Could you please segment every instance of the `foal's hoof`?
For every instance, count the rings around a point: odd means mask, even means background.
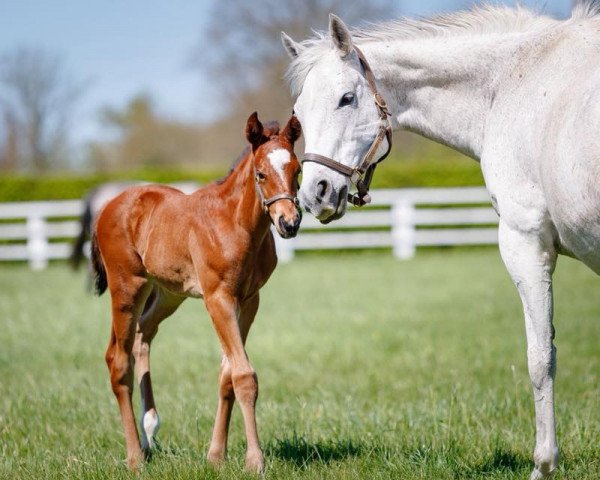
[[[213,452],[209,451],[207,455],[207,460],[212,466],[217,468],[222,466],[225,460],[225,456],[224,452]]]
[[[138,473],[140,472],[144,464],[144,458],[142,453],[140,452],[139,454],[128,456],[127,461],[128,468],[133,472]]]
[[[262,453],[258,454],[246,455],[245,470],[250,473],[252,473],[260,475],[264,474],[265,467],[264,462],[264,457]]]

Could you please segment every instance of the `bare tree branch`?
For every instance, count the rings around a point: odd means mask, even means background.
[[[391,0],[372,0],[368,2],[352,2],[340,0],[264,0],[260,3],[243,0],[231,0],[227,2],[215,2],[212,7],[210,25],[191,56],[195,68],[209,73],[209,77],[214,79],[224,102],[230,111],[235,111],[248,92],[266,87],[280,90],[272,95],[277,98],[282,98],[285,87],[282,81],[274,86],[272,79],[282,77],[287,60],[280,41],[280,32],[284,30],[295,38],[302,39],[311,34],[312,28],[322,29],[326,27],[330,11],[339,14],[349,25],[385,18],[394,18],[398,3]]]
[[[67,141],[66,125],[75,103],[83,92],[83,84],[76,84],[67,76],[61,60],[58,56],[40,49],[26,48],[19,48],[0,57],[0,108],[4,113],[5,119],[10,117],[14,129],[12,133],[17,135],[18,153],[18,162],[22,168],[30,166],[37,170],[46,170],[57,160]]]

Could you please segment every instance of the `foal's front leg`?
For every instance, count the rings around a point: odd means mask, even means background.
[[[552,323],[553,311],[552,276],[556,262],[556,253],[551,242],[513,229],[501,221],[499,231],[500,250],[506,266],[519,292],[523,304],[528,348],[527,353],[529,374],[533,386],[536,422],[536,443],[534,453],[534,469],[531,475],[531,480],[549,478],[558,466],[559,453],[555,430],[554,399],[554,381],[556,370],[556,350],[553,344],[554,330]]]
[[[218,464],[224,460],[226,456],[228,432],[231,414],[235,399],[235,394],[232,379],[232,371],[230,363],[225,353],[223,353],[219,378],[219,395],[217,411],[215,420],[211,442],[207,458],[211,463]],[[252,324],[258,308],[259,302],[259,295],[258,293],[243,304],[239,317],[239,324],[240,332],[244,346],[250,328]]]
[[[215,329],[222,345],[223,351],[231,370],[231,380],[234,396],[238,401],[243,415],[247,441],[246,464],[247,470],[259,473],[264,472],[264,457],[260,446],[256,428],[255,407],[258,395],[258,382],[256,374],[249,361],[244,348],[244,339],[238,321],[237,309],[238,303],[232,294],[224,289],[220,289],[205,298],[206,306],[212,318]],[[233,403],[233,398],[227,405],[223,405],[222,415],[216,421],[222,423],[214,428],[218,428],[217,436],[225,430],[227,422]],[[221,435],[222,438],[226,439],[226,435]],[[221,380],[226,382],[228,377]]]

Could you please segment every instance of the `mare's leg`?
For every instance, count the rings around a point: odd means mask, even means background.
[[[256,374],[249,361],[245,351],[242,335],[236,312],[238,304],[235,298],[226,289],[220,289],[205,298],[205,302],[229,365],[231,369],[231,380],[233,388],[233,394],[238,401],[243,415],[247,441],[246,464],[246,469],[252,471],[260,473],[264,470],[264,458],[260,447],[256,429],[255,408],[258,392],[258,382]]]
[[[133,378],[133,367],[131,357],[135,334],[136,321],[149,293],[146,279],[138,276],[126,276],[115,272],[114,278],[108,278],[114,281],[109,284],[111,293],[112,307],[112,329],[110,342],[105,357],[110,374],[112,389],[116,397],[119,407],[126,440],[128,465],[133,469],[137,468],[142,460],[142,454],[132,406]]]
[[[232,370],[231,365],[226,354],[223,351],[219,381],[219,395],[217,411],[208,456],[208,460],[212,463],[218,464],[224,460],[226,456],[228,431],[233,405],[235,400],[235,394],[232,379]],[[250,328],[252,324],[258,308],[259,302],[258,292],[254,297],[244,303],[241,309],[239,319],[239,325],[242,341],[244,345]]]
[[[154,438],[160,426],[160,422],[154,399],[150,373],[150,345],[158,330],[158,325],[175,311],[182,302],[183,298],[166,295],[160,288],[154,287],[146,302],[143,313],[138,321],[133,350],[133,354],[135,361],[135,369],[140,389],[142,409],[140,424],[142,435],[142,449],[146,457],[148,458],[154,445]]]
[[[552,322],[553,315],[552,275],[556,262],[556,253],[551,239],[523,233],[509,227],[501,221],[499,231],[500,250],[506,266],[519,292],[523,305],[526,325],[528,367],[534,395],[536,424],[536,443],[534,453],[534,468],[530,479],[541,479],[550,477],[558,465],[559,453],[555,430],[554,401],[554,381],[556,369],[556,350],[553,344],[554,330]]]

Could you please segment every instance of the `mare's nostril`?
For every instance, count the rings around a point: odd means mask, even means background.
[[[284,219],[283,216],[280,216],[278,221],[279,225],[280,228],[282,232],[286,232],[288,228],[287,224]]]
[[[327,192],[329,184],[326,180],[320,180],[317,185],[316,200],[320,203],[321,203]]]

